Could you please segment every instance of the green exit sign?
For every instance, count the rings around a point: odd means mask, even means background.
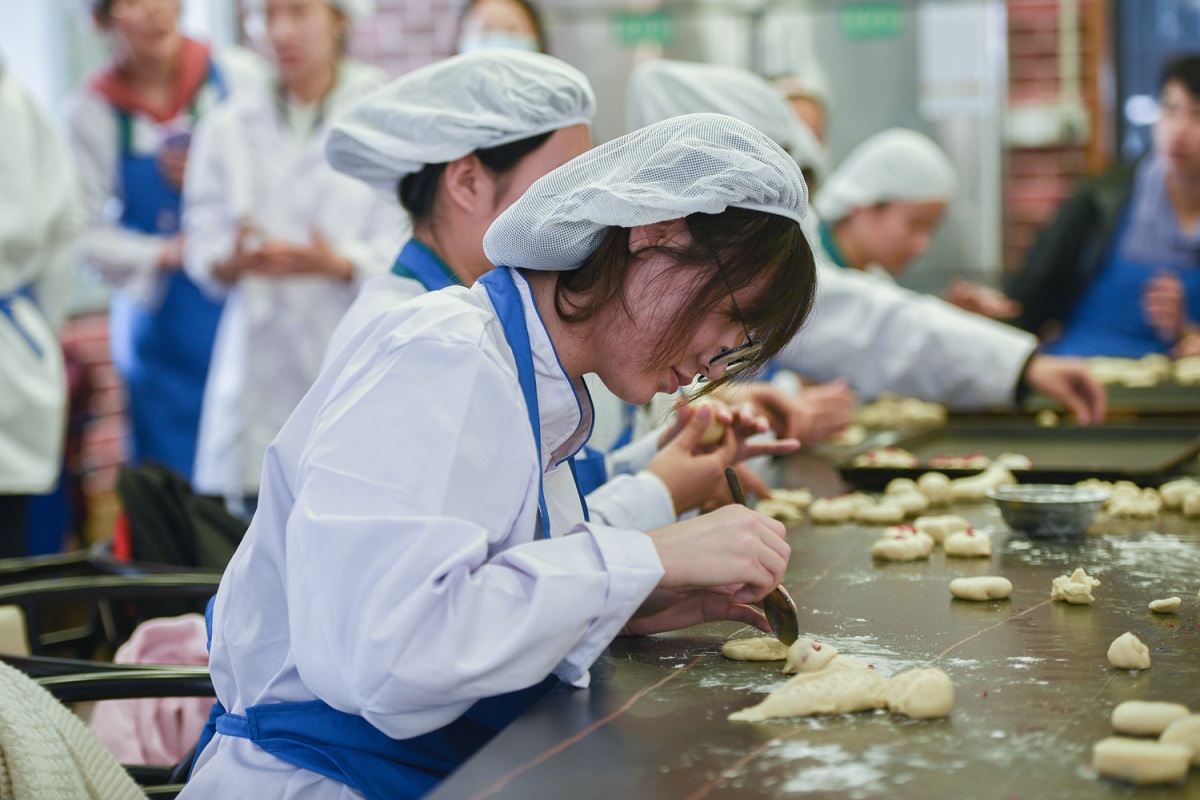
[[[620,12],[613,15],[612,21],[615,37],[618,43],[626,47],[635,47],[642,44],[654,44],[663,45],[669,43],[674,37],[674,19],[670,13],[665,11],[654,11],[646,13]]]
[[[899,3],[882,2],[844,5],[839,10],[839,28],[844,37],[850,40],[859,40],[893,38],[900,36],[904,29],[904,10]]]

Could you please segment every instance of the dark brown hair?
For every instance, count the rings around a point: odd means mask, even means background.
[[[521,8],[528,18],[535,32],[535,39],[539,53],[547,53],[545,30],[540,12],[530,0],[511,0]],[[469,0],[460,12],[458,29],[461,31],[464,22],[467,16],[480,0]]]
[[[596,316],[608,303],[619,302],[628,310],[625,284],[630,266],[647,253],[660,252],[670,256],[676,266],[664,274],[668,278],[688,272],[699,287],[647,359],[646,366],[666,366],[670,358],[682,348],[703,318],[733,292],[761,283],[747,301],[738,303],[745,325],[763,345],[739,375],[757,373],[794,338],[813,307],[816,287],[816,266],[811,248],[797,222],[776,214],[731,207],[717,215],[697,213],[685,218],[692,241],[686,245],[654,246],[629,252],[629,228],[609,227],[598,247],[578,269],[561,273],[556,286],[555,305],[558,315],[569,324],[581,323]],[[713,261],[713,248],[720,257],[724,278]],[[724,378],[710,383],[705,392],[725,382]]]

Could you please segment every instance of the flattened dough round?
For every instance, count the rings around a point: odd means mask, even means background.
[[[1173,722],[1187,717],[1190,713],[1187,707],[1178,703],[1131,700],[1120,703],[1114,709],[1111,716],[1113,729],[1118,733],[1136,736],[1158,736]]]
[[[1181,744],[1164,744],[1159,742],[1120,737],[1108,737],[1093,745],[1093,767],[1102,775],[1140,785],[1166,784],[1180,781],[1187,775],[1192,754],[1189,748]]]
[[[1012,595],[1013,587],[1009,580],[1000,576],[979,576],[954,579],[950,584],[950,592],[954,597],[965,600],[982,601],[1006,599]]]
[[[887,682],[885,698],[889,710],[914,718],[924,719],[943,717],[947,715],[953,706],[955,697],[954,686],[948,675],[940,669],[932,668],[919,668],[900,673]]]
[[[1111,644],[1107,654],[1108,659],[1113,666],[1123,669],[1148,669],[1151,665],[1151,660],[1148,648],[1131,632],[1126,632],[1119,637]]]
[[[727,640],[722,647],[722,655],[732,660],[745,661],[775,661],[786,660],[788,655],[788,647],[774,637],[752,637]]]

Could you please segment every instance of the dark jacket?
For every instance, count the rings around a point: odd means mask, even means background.
[[[1109,253],[1131,194],[1136,164],[1118,166],[1087,182],[1061,206],[1051,223],[1039,233],[1027,257],[1024,270],[1007,277],[1004,288],[1007,295],[1022,304],[1022,313],[1012,324],[1041,336],[1047,323],[1063,323],[1086,289],[1102,268]]]

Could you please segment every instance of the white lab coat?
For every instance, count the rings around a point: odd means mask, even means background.
[[[60,471],[66,419],[66,376],[57,331],[65,315],[67,294],[78,256],[78,239],[82,226],[82,210],[77,181],[67,148],[49,118],[12,76],[0,68],[0,255],[0,303],[7,307],[15,320],[0,312],[0,494],[38,494],[51,490]],[[17,293],[23,288],[30,290],[34,300]],[[18,326],[41,352],[40,357]]]
[[[216,598],[210,666],[217,695],[229,712],[241,714],[249,705],[319,698],[338,710],[358,714],[392,738],[409,738],[440,728],[460,716],[476,700],[533,685],[551,673],[577,687],[588,685],[588,669],[662,578],[662,567],[650,538],[640,532],[585,523],[570,472],[562,460],[581,445],[590,427],[590,404],[564,374],[524,281],[514,273],[526,312],[540,409],[541,449],[536,452],[513,358],[483,285],[433,292],[389,310],[368,335],[336,354],[292,415],[267,453],[257,514],[228,567]],[[202,755],[182,798],[249,797],[328,799],[360,796],[337,782],[287,765],[246,740],[218,734]],[[543,470],[554,539],[537,538],[538,482]]]
[[[205,290],[219,296],[225,289],[211,277],[214,266],[232,254],[239,222],[253,223],[265,238],[308,244],[318,230],[334,250],[354,264],[354,279],[348,284],[324,277],[273,278],[245,275],[228,293],[219,325],[202,409],[193,482],[198,491],[233,496],[256,494],[265,451],[318,372],[331,332],[352,301],[364,277],[387,271],[408,227],[398,208],[387,203],[361,182],[333,170],[325,160],[324,147],[331,118],[348,103],[383,84],[386,74],[373,67],[343,60],[319,130],[302,140],[293,134],[280,117],[274,92],[248,93],[215,110],[197,127],[185,184],[185,266],[189,275]]]
[[[644,468],[657,451],[656,441],[648,440],[635,449],[628,449],[615,459],[607,458],[609,480],[586,497],[593,522],[615,527],[651,530],[676,522],[674,503],[666,484]],[[368,279],[332,334],[324,362],[327,367],[345,347],[366,336],[392,308],[427,292],[419,281],[389,273]],[[588,376],[588,386],[593,398],[597,425],[613,402],[622,403],[594,376]],[[613,437],[601,439],[599,450],[606,453]],[[598,432],[593,426],[591,440],[595,440]]]
[[[87,263],[111,286],[124,292],[147,308],[156,309],[161,302],[164,284],[156,266],[165,241],[163,237],[126,229],[120,225],[121,199],[125,190],[120,184],[120,148],[118,118],[109,100],[85,83],[70,100],[67,114],[69,137],[78,164],[88,224],[83,246]],[[231,96],[249,90],[259,91],[266,81],[267,69],[261,58],[247,50],[231,47],[210,54]],[[168,123],[162,124],[145,115],[134,115],[132,121],[131,150],[136,155],[157,154],[168,135],[192,130],[192,116],[187,110]],[[217,90],[208,82],[198,93],[194,109],[202,115],[221,100]]]

